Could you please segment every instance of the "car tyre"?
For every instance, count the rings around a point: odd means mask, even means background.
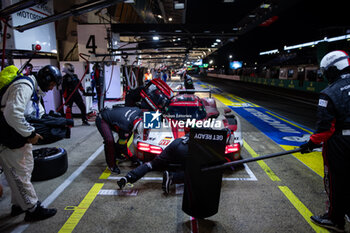
[[[63,174],[67,171],[68,165],[67,151],[62,148],[58,148],[52,147],[54,148],[42,148],[34,150],[33,151],[34,163],[34,167],[31,180],[34,181],[41,181],[51,179],[59,176]]]

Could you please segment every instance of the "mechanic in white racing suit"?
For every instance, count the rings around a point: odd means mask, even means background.
[[[33,76],[18,76],[8,85],[1,89],[0,130],[1,128],[0,139],[0,165],[3,169],[5,175],[11,190],[12,204],[11,216],[16,216],[25,212],[25,221],[36,221],[46,219],[55,215],[58,210],[54,209],[44,208],[38,200],[37,195],[31,182],[31,175],[34,165],[34,161],[32,151],[32,144],[36,144],[38,140],[43,137],[35,132],[35,128],[30,125],[25,119],[25,113],[30,113],[28,106],[34,104],[35,113],[40,117],[43,108],[39,102],[38,94],[52,90],[56,85],[60,85],[62,81],[62,77],[59,68],[49,65],[39,70],[37,77]]]
[[[96,118],[96,125],[103,139],[105,154],[106,161],[109,169],[113,172],[119,174],[120,170],[116,163],[116,159],[123,159],[128,158],[137,165],[141,164],[138,158],[131,153],[127,146],[127,142],[132,133],[136,128],[138,124],[142,121],[143,111],[136,107],[115,107],[111,109],[106,108],[102,110]],[[117,133],[119,138],[117,142],[114,141],[113,131]]]
[[[316,132],[312,134],[308,142],[300,146],[302,150],[301,153],[309,153],[323,142],[323,147],[322,152],[324,164],[324,179],[325,189],[328,195],[328,200],[329,204],[327,213],[319,216],[311,216],[311,220],[318,225],[344,233],[344,217],[350,215],[350,193],[349,189],[350,171],[350,81],[350,59],[348,54],[343,51],[338,50],[326,54],[322,59],[320,65],[321,70],[329,82],[330,85],[321,92],[318,105]]]

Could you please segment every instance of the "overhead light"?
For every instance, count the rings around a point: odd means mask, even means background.
[[[223,0],[224,3],[232,3],[236,0]]]
[[[270,54],[279,53],[279,50],[277,49],[273,49],[275,50],[264,51],[266,52],[260,52],[259,55],[266,55]]]
[[[173,19],[171,17],[167,20],[172,21]]]
[[[181,30],[175,30],[175,32],[180,33],[183,31]]]
[[[309,42],[304,43],[291,46],[284,46],[284,50],[289,50],[299,48],[311,46],[316,45],[321,42],[332,42],[342,40],[346,40],[350,38],[350,34],[346,34],[348,35],[344,35],[330,38],[324,37],[324,39],[322,40],[320,40]]]
[[[250,18],[253,18],[257,16],[255,14],[251,14],[247,16]]]
[[[216,42],[221,42],[221,40],[220,39],[216,39]]]
[[[159,40],[159,36],[153,36],[153,40]]]
[[[229,55],[230,60],[232,57],[232,55]]]
[[[236,27],[235,27],[231,30],[238,31],[240,29]]]
[[[184,3],[174,2],[174,9],[177,10],[183,10],[185,8],[185,4]]]
[[[157,15],[157,17],[161,19],[163,17],[161,15]]]
[[[134,4],[136,2],[133,0],[125,0],[124,3]]]

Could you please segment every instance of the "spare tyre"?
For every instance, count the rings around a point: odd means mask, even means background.
[[[59,176],[63,174],[67,171],[68,166],[68,162],[67,153],[65,149],[52,147],[53,148],[42,148],[34,150],[33,151],[34,163],[34,167],[31,180],[34,181],[41,181],[51,179]]]

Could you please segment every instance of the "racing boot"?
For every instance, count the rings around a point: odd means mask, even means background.
[[[82,125],[89,126],[90,126],[90,122],[89,124],[88,119],[87,121],[86,119],[82,121]]]
[[[163,174],[162,189],[164,192],[164,194],[169,194],[170,190],[170,186],[172,183],[172,177],[168,171],[164,171]]]
[[[126,176],[120,179],[117,183],[120,188],[121,189],[125,187],[126,183],[134,183],[141,178],[147,173],[152,170],[152,165],[151,167],[150,163],[145,163],[132,170],[128,172]]]
[[[311,216],[310,218],[312,222],[322,227],[329,229],[331,229],[337,232],[345,232],[344,225],[345,225],[344,223],[342,224],[335,223],[329,216],[328,213],[323,214],[325,215],[317,216]]]
[[[25,218],[24,220],[28,222],[43,220],[49,218],[53,216],[57,213],[57,210],[53,208],[44,208],[39,201],[38,202],[34,211],[32,211],[28,210],[26,213]]]
[[[121,172],[118,166],[114,166],[116,167],[110,168],[110,169],[112,173],[116,174],[120,174]]]

